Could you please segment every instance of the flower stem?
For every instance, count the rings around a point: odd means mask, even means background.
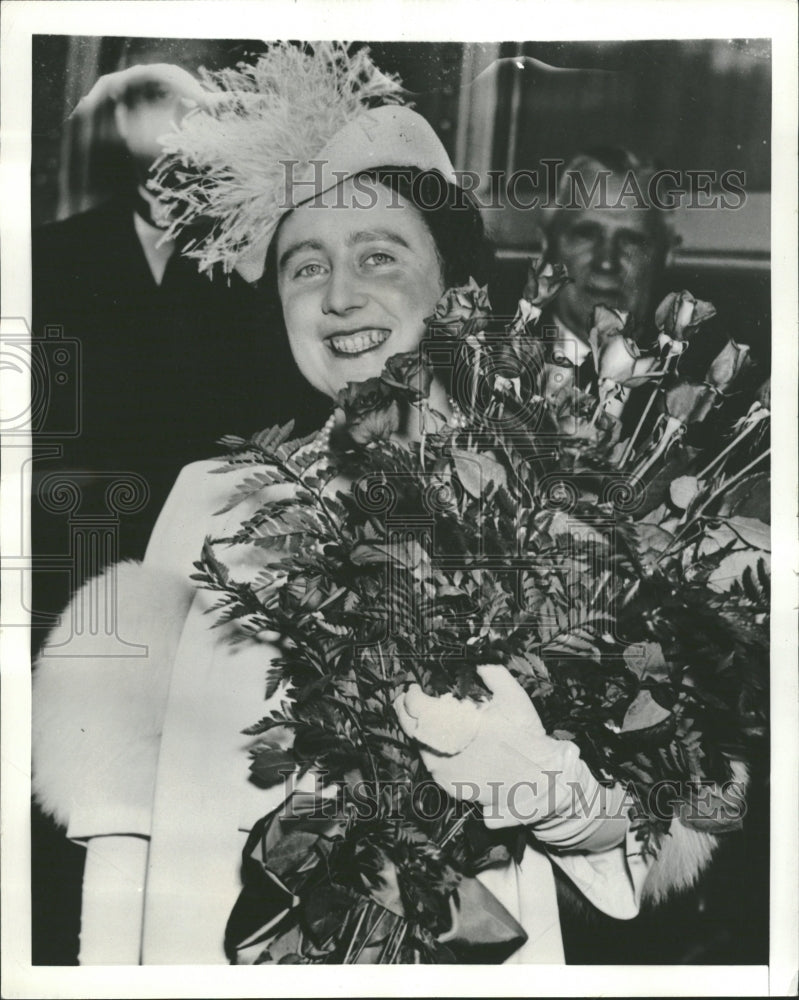
[[[350,960],[349,964],[356,964],[386,915],[389,911],[382,907],[376,905],[374,902],[370,901],[367,905],[365,912],[378,909],[377,920],[369,927],[367,923],[367,929],[363,936],[362,940]]]
[[[770,454],[771,448],[768,448],[756,458],[732,477],[716,489],[697,511],[692,518],[674,537],[672,541],[656,560],[658,563],[667,555],[677,542],[681,539],[703,514],[707,507],[718,498],[721,494],[727,490]]]
[[[379,964],[394,964],[400,952],[401,947],[408,928],[408,922],[405,918],[397,916],[393,927],[379,956],[378,961]]]
[[[706,476],[709,471],[754,429],[758,424],[758,422],[752,422],[740,432],[736,438],[700,472],[696,474],[696,479],[701,479]]]
[[[476,400],[478,388],[480,371],[480,365],[482,350],[481,344],[476,347],[473,365],[472,394],[471,403],[471,411],[473,415],[476,410]]]
[[[674,418],[669,418],[660,441],[659,442],[648,459],[634,468],[633,473],[633,484],[639,483],[647,471],[665,454],[676,435],[685,430],[685,425]]]
[[[370,899],[362,908],[356,925],[346,952],[341,964],[351,964],[350,957],[362,926],[373,904]],[[362,951],[363,945],[360,946]]]
[[[445,846],[449,841],[455,837],[465,824],[472,813],[468,812],[457,819],[456,821],[443,836],[439,842],[438,846],[441,847]]]
[[[618,463],[618,468],[623,468],[627,461],[630,455],[635,442],[641,430],[653,404],[660,386],[654,386],[646,405],[634,430],[625,447],[625,449]]]

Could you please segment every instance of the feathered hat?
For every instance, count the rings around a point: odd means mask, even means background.
[[[205,98],[173,131],[161,139],[165,151],[154,167],[152,185],[168,212],[166,236],[173,238],[202,222],[204,236],[189,239],[182,252],[198,261],[199,270],[206,271],[220,263],[227,274],[235,268],[250,282],[261,276],[269,243],[282,216],[298,205],[321,194],[359,172],[387,165],[439,170],[448,181],[454,181],[454,171],[446,151],[428,121],[403,103],[405,93],[398,78],[381,73],[364,48],[350,55],[345,44],[324,42],[312,46],[276,43],[252,65],[243,64],[214,73],[202,71]]]

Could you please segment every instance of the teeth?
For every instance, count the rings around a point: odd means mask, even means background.
[[[389,331],[382,329],[357,331],[357,333],[333,336],[329,338],[329,342],[336,352],[347,354],[357,354],[368,350],[384,342],[389,337]]]

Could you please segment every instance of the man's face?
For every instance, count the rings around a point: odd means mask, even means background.
[[[554,258],[565,265],[572,282],[565,286],[556,299],[554,308],[557,315],[574,333],[586,337],[589,330],[594,306],[600,304],[629,311],[642,320],[649,306],[657,270],[662,259],[650,210],[631,207],[603,207],[579,209],[562,209],[561,227],[552,248]],[[613,206],[615,196],[611,185],[607,205]]]
[[[166,86],[158,87],[154,85],[146,95],[129,107],[120,101],[116,107],[116,124],[129,152],[143,176],[163,150],[158,138],[172,131],[181,120],[187,109],[181,94]]]

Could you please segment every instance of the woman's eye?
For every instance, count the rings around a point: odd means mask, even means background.
[[[371,254],[365,259],[365,263],[376,266],[380,266],[394,262],[395,258],[387,253],[378,251]]]
[[[299,278],[306,277],[314,277],[322,273],[323,273],[323,266],[318,263],[309,263],[299,267],[295,273],[295,277]]]

